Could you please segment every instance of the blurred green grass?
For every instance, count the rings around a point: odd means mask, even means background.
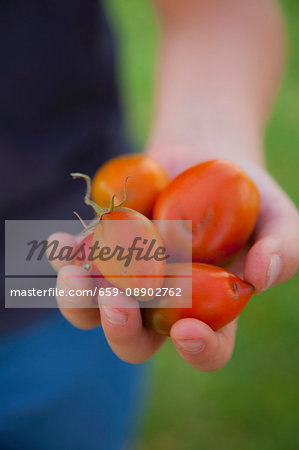
[[[177,450],[181,449],[226,450],[294,450],[299,448],[299,296],[299,276],[289,282],[253,299],[241,316],[234,355],[227,367],[217,373],[205,374],[194,371],[181,361],[169,341],[153,360],[156,368],[154,382],[150,397],[150,408],[137,446],[138,450]],[[118,39],[120,81],[129,132],[139,149],[144,145],[150,123],[152,87],[152,75],[157,39],[157,29],[151,4],[137,0],[126,1],[110,0],[107,4]],[[287,73],[265,136],[265,144],[268,167],[270,171],[295,202],[299,205],[299,184],[298,179],[299,155],[299,0],[281,0],[289,32],[290,54]]]

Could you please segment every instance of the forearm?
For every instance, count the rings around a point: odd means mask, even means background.
[[[148,148],[161,159],[175,156],[176,151],[181,152],[183,148],[198,154],[198,160],[216,157],[224,157],[236,160],[244,159],[259,164],[263,164],[262,145],[263,129],[279,84],[284,63],[284,36],[282,20],[275,4],[267,0],[194,0],[184,3],[185,8],[176,12],[176,0],[156,0],[160,14],[161,32],[156,78],[155,106]]]

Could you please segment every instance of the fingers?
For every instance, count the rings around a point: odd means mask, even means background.
[[[99,309],[95,305],[96,302],[94,297],[95,289],[93,280],[90,276],[88,271],[78,266],[70,266],[72,265],[63,267],[59,272],[57,279],[57,298],[58,306],[63,316],[73,325],[78,328],[86,330],[100,326],[100,318]]]
[[[119,358],[127,362],[136,364],[144,362],[154,354],[162,344],[166,337],[157,334],[151,330],[148,330],[143,327],[139,306],[137,301],[128,297],[120,295],[117,299],[113,298],[113,307],[109,307],[109,304],[105,298],[106,304],[101,303],[101,321],[104,332],[111,348]],[[99,299],[103,302],[102,298]]]
[[[171,338],[179,354],[189,365],[198,370],[206,372],[211,372],[221,369],[229,360],[232,354],[234,346],[235,336],[237,325],[236,320],[217,332],[215,332],[206,324],[196,319],[181,319],[174,324],[171,329]]]
[[[51,235],[47,239],[49,244],[56,241],[58,242],[57,248],[54,255],[58,255],[60,250],[64,247],[70,247],[73,249],[75,249],[77,245],[77,242],[74,236],[70,234],[66,233],[55,233]],[[71,261],[55,259],[49,259],[49,257],[51,253],[52,247],[51,247],[47,249],[47,256],[50,263],[54,269],[57,272],[63,267],[71,264]]]
[[[58,272],[57,283],[57,289],[58,293],[57,298],[58,306],[63,316],[74,326],[81,329],[91,329],[100,326],[100,316],[98,308],[95,307],[94,290],[94,282],[89,273],[81,267],[71,265],[71,261],[55,259],[49,260],[53,268]],[[54,254],[59,254],[59,251],[64,247],[76,248],[78,241],[73,235],[66,233],[54,233],[48,239],[49,243],[56,241],[58,242],[57,248]],[[52,248],[50,247],[47,251],[48,259]]]
[[[283,191],[272,180],[272,190],[267,186],[263,201],[261,214],[257,226],[255,236],[255,242],[248,253],[246,260],[244,272],[244,276],[246,280],[255,286],[257,293],[261,292],[276,284],[284,282],[291,278],[297,272],[299,265],[299,216],[295,207]]]

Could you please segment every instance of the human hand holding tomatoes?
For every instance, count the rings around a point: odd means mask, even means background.
[[[106,298],[98,298],[101,302],[101,316],[103,328],[109,343],[111,347],[119,357],[129,362],[141,362],[145,360],[153,354],[163,342],[164,338],[151,330],[144,328],[137,301],[133,299],[120,296],[118,300],[114,298],[113,309],[109,305]],[[85,307],[90,300],[83,297],[70,299],[75,303],[74,308],[64,297],[58,298],[58,303],[64,316],[74,325],[80,328],[91,328],[99,325],[100,321],[97,309]],[[90,289],[93,281],[90,276],[90,269],[93,273],[98,268],[88,266],[80,261],[78,267],[71,265],[61,267],[58,276],[57,287],[67,292],[69,288]],[[115,211],[99,211],[103,220],[106,214],[108,218],[113,218],[115,214],[126,214],[127,208],[116,208]],[[56,239],[60,242],[60,246],[69,245],[74,238],[70,235],[60,234],[51,237]],[[89,235],[83,240],[87,243],[93,240]],[[78,262],[75,260],[71,262],[77,266]],[[86,197],[89,201],[89,188]],[[106,238],[106,232],[100,239]],[[138,221],[138,213],[135,213],[136,218]],[[109,241],[112,239],[109,234]],[[225,329],[221,332],[225,334]]]
[[[80,254],[69,262],[62,262],[57,259],[51,262],[54,268],[58,271],[57,284],[57,291],[63,291],[64,295],[57,298],[59,308],[66,319],[75,326],[82,329],[94,328],[100,325],[99,310],[91,303],[101,301],[101,317],[110,317],[109,323],[116,325],[123,322],[123,318],[119,323],[120,311],[118,304],[125,312],[124,317],[129,314],[135,315],[134,324],[137,332],[142,325],[138,301],[120,294],[113,297],[113,309],[104,295],[94,299],[85,295],[78,297],[69,295],[71,291],[80,290],[91,290],[96,283],[98,287],[112,286],[108,280],[113,281],[114,285],[118,285],[117,279],[111,276],[112,270],[111,265],[100,267],[104,270],[100,272],[98,259],[91,263],[88,251],[85,258],[81,258]],[[82,239],[82,235],[77,239],[71,235],[64,233],[57,233],[49,237],[49,241],[57,240],[59,244],[57,251],[58,255],[63,246],[74,248],[74,255],[83,244],[88,249],[98,241],[104,245],[113,246],[122,242],[125,247],[130,236],[123,228],[112,226],[114,221],[132,221],[134,231],[133,235],[139,234],[145,238],[154,238],[156,246],[160,246],[159,237],[152,222],[140,213],[124,207],[120,205],[116,206],[113,198],[110,207],[104,209],[95,204],[90,198],[90,178],[81,174],[73,174],[74,178],[80,177],[85,179],[87,183],[87,190],[84,201],[95,209],[97,219],[93,225],[94,232]],[[155,260],[153,278],[145,279],[146,284],[154,284],[154,290],[163,283],[166,262],[162,260],[159,264]],[[146,348],[147,339],[141,339],[140,348],[135,350],[133,354],[127,358],[132,362],[140,362],[152,356],[148,352],[152,348]],[[164,338],[149,330],[143,329],[144,336],[152,336],[157,348]],[[130,276],[135,276],[136,268],[133,267],[133,273],[128,274],[126,285],[130,285]],[[141,264],[144,271],[148,272],[148,267]],[[101,278],[102,273],[109,279]],[[103,326],[105,331],[105,320],[103,320]],[[137,281],[133,279],[134,286]]]
[[[143,327],[139,304],[136,299],[120,295],[113,297],[113,308],[109,307],[109,297],[99,296],[95,298],[85,295],[79,297],[68,295],[70,291],[82,290],[90,290],[94,288],[94,283],[97,282],[99,287],[112,286],[105,278],[97,278],[100,273],[95,267],[90,268],[88,258],[83,261],[60,261],[56,259],[50,262],[54,269],[58,272],[56,285],[58,291],[62,289],[66,296],[57,296],[58,306],[63,316],[74,326],[83,330],[93,329],[102,325],[108,341],[113,351],[122,359],[131,363],[140,363],[146,361],[157,351],[164,341],[165,337]],[[93,238],[93,233],[86,237],[82,235],[76,236],[65,233],[55,233],[48,238],[49,242],[58,240],[57,254],[65,245],[75,250],[85,241],[89,245]],[[91,278],[93,273],[96,278]]]
[[[113,350],[122,358],[131,362],[139,362],[144,360],[145,356],[152,352],[163,341],[151,330],[147,330],[140,326],[140,316],[134,307],[126,309],[125,305],[120,303],[119,308],[109,308],[103,307],[101,310],[102,323],[109,343]],[[217,312],[220,315],[222,322],[214,323],[214,328],[221,327],[236,317],[252,293],[252,288],[244,283],[244,289],[247,290],[244,298],[239,305],[240,295],[243,295],[242,291],[243,287],[242,282],[236,279],[231,284],[236,286],[236,291],[231,290],[226,301],[222,294],[222,287],[225,295],[226,288],[225,283],[226,274],[220,269],[215,268],[219,282],[218,295],[222,296],[223,300],[218,299],[225,302],[236,301],[236,311],[232,311],[231,317],[227,317],[227,311],[221,311],[221,305],[217,305]],[[209,284],[211,280],[205,280],[201,278],[212,297],[214,297],[213,292],[213,286]],[[234,324],[230,324],[229,328],[222,328],[222,331],[216,336],[226,336],[230,329],[234,330]],[[173,318],[171,325],[175,323],[177,318],[184,317],[188,317],[188,315],[182,316],[180,311],[178,316]],[[178,344],[182,347],[187,344],[187,347],[190,343],[183,340]],[[144,316],[150,315],[153,310],[144,310]],[[208,267],[206,272],[209,278],[212,267]],[[198,318],[198,312],[202,314],[205,310],[201,309],[194,315]],[[203,370],[212,370],[209,365]],[[166,315],[174,313],[169,309]],[[200,348],[202,351],[202,346],[200,342]],[[240,289],[237,288],[240,282]],[[209,322],[206,317],[205,322]],[[210,353],[212,347],[210,343]],[[225,355],[230,355],[226,351]],[[205,318],[204,314],[200,317]],[[132,321],[129,318],[134,317]],[[136,333],[140,334],[139,338]],[[194,352],[194,347],[191,352]],[[212,369],[217,368],[213,366]]]
[[[227,269],[244,278],[255,287],[257,294],[276,284],[286,281],[296,273],[299,263],[299,218],[297,210],[289,198],[265,170],[246,161],[238,161],[258,187],[261,197],[261,208],[256,227],[251,240]],[[179,354],[192,366],[199,370],[208,371],[220,369],[228,361],[233,351],[236,328],[236,320],[216,332],[199,320],[193,319],[183,319],[178,321],[172,326],[170,335]],[[171,178],[188,168],[201,161],[198,152],[179,151],[165,152],[159,150],[150,151],[151,156],[156,158],[166,168]]]
[[[289,278],[298,265],[298,240],[293,239],[293,243],[288,239],[282,225],[292,224],[288,228],[292,237],[296,236],[298,220],[297,212],[289,200],[268,175],[258,168],[251,168],[250,175],[256,182],[262,195],[262,205],[257,227],[253,238],[255,243],[249,252],[245,249],[229,269],[241,276],[245,270],[246,279],[252,283],[259,292],[273,281],[273,269],[277,270],[277,262],[272,263],[269,271],[269,255],[273,241],[279,244],[279,232],[283,237],[282,242],[276,248],[281,250],[281,257],[287,264],[283,266],[281,274],[277,280],[279,282]],[[171,337],[180,355],[195,368],[206,371],[216,370],[223,366],[229,359],[233,349],[236,326],[236,320],[215,333],[208,325],[194,318],[185,318],[175,322],[170,331]],[[141,362],[149,358],[159,347],[165,339],[152,331],[144,328],[137,302],[133,299],[122,298],[118,308],[101,307],[101,317],[104,330],[109,343],[114,352],[121,358],[129,362]],[[68,316],[69,320],[77,326],[86,328],[89,320],[89,326],[93,327],[95,323],[94,318],[85,319],[81,309],[76,318]],[[101,298],[102,306],[106,306],[104,298]],[[262,255],[263,248],[269,251]],[[173,162],[170,169],[175,171]],[[288,244],[286,248],[282,248],[284,243]],[[178,166],[183,169],[182,161]],[[185,156],[184,164],[188,163]],[[190,165],[194,164],[191,157]],[[71,268],[65,268],[66,272]],[[294,265],[289,264],[293,261]]]

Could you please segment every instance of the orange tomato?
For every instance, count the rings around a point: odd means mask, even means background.
[[[153,213],[153,218],[159,220],[169,219],[159,225],[159,230],[166,245],[170,250],[175,239],[177,247],[183,249],[187,233],[192,235],[192,261],[219,265],[226,265],[248,240],[254,228],[260,208],[260,197],[257,187],[242,169],[232,162],[221,160],[212,160],[195,166],[178,175],[162,192],[157,199]],[[181,226],[174,229],[171,224],[171,220],[181,221]],[[187,260],[188,256],[181,254],[179,260]],[[181,220],[193,220],[187,225]]]
[[[107,212],[103,214],[94,232],[93,245],[100,247],[97,253],[98,257],[93,261],[98,269],[105,277],[111,283],[122,291],[130,290],[125,293],[140,298],[140,300],[147,300],[155,296],[156,289],[163,285],[166,266],[166,257],[164,245],[153,223],[143,215],[131,209],[124,207],[116,207],[111,212]],[[148,291],[151,287],[152,292]],[[130,249],[134,248],[131,252]]]
[[[177,321],[184,318],[196,318],[206,323],[215,331],[225,326],[237,317],[244,308],[254,291],[253,287],[233,274],[221,268],[205,264],[193,263],[192,265],[187,263],[178,263],[176,264],[168,264],[164,286],[169,292],[176,293],[181,289],[181,296],[170,295],[162,296],[146,305],[150,307],[145,307],[141,309],[144,325],[158,333],[169,335],[172,325]]]
[[[123,195],[124,184],[127,177],[131,177],[127,183],[127,199],[124,205],[141,213],[148,217],[150,217],[155,201],[159,193],[164,189],[168,182],[168,178],[166,173],[162,167],[154,160],[147,156],[142,154],[127,154],[112,159],[103,164],[98,170],[95,175],[92,184],[92,197],[95,203],[106,209],[110,205],[112,196],[116,194],[118,199],[121,199]]]

